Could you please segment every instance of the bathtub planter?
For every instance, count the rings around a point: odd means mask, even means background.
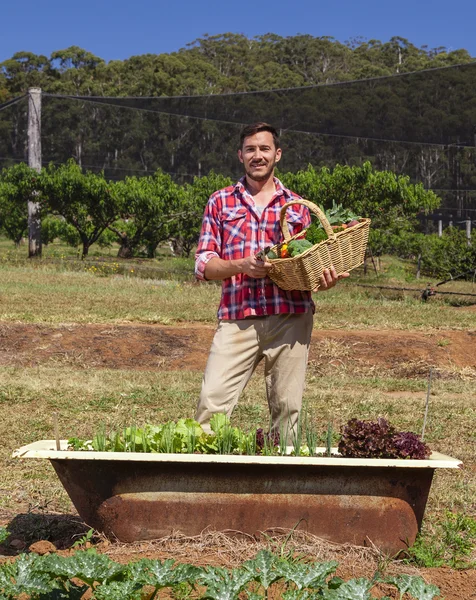
[[[199,534],[205,529],[253,534],[263,531],[295,527],[334,542],[376,546],[387,553],[395,553],[413,543],[421,525],[435,468],[461,468],[461,461],[435,452],[426,460],[376,459],[359,459],[335,457],[312,457],[129,453],[114,452],[68,451],[65,440],[57,451],[55,441],[45,440],[27,445],[14,452],[14,457],[23,459],[42,458],[50,461],[79,514],[89,526],[126,542],[159,538],[175,531],[190,536]]]

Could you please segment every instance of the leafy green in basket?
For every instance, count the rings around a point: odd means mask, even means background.
[[[333,207],[323,212],[335,233],[358,224],[361,217],[357,215],[351,210],[333,201]],[[323,227],[319,220],[313,220],[306,232],[306,239],[310,241],[313,244],[317,244],[328,238]]]
[[[306,239],[296,239],[288,242],[288,251],[290,258],[301,254],[313,246],[312,242]]]

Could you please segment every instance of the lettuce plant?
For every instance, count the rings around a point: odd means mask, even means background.
[[[338,446],[339,453],[344,457],[363,458],[395,458],[424,459],[430,457],[430,449],[420,438],[417,434],[410,432],[399,432],[382,417],[375,421],[367,421],[352,419],[344,426]]]
[[[180,419],[176,422],[170,421],[164,424],[126,427],[121,431],[113,431],[107,434],[103,426],[91,442],[72,437],[68,441],[68,448],[75,450],[86,450],[128,452],[185,453],[260,455],[270,456],[287,454],[286,444],[289,437],[288,432],[272,430],[267,432],[262,428],[248,432],[231,424],[228,415],[217,413],[211,418],[210,425],[213,434],[206,433],[198,422],[192,419]],[[430,451],[417,434],[410,432],[398,431],[383,418],[379,418],[376,422],[352,419],[344,426],[338,448],[340,456],[358,458],[396,458],[423,459],[429,457]],[[314,456],[319,437],[306,418],[303,426],[299,418],[298,424],[290,433],[294,456]],[[333,438],[332,422],[328,425],[325,456],[331,456],[331,446]]]

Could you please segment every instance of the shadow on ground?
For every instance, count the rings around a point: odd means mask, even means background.
[[[68,549],[81,543],[90,529],[78,516],[73,514],[39,513],[31,512],[17,515],[4,525],[9,533],[8,537],[0,546],[0,555],[9,556],[14,556],[28,549],[34,544],[40,544],[34,551],[38,552],[43,547],[43,551],[48,547],[52,549],[51,543],[58,550]]]

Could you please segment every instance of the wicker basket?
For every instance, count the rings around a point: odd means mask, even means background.
[[[280,224],[284,238],[283,242],[271,248],[278,256],[282,245],[302,236],[302,232],[291,238],[286,218],[286,209],[295,204],[302,204],[308,207],[319,219],[326,233],[328,238],[313,246],[301,254],[294,257],[279,259],[267,259],[274,265],[267,275],[283,290],[305,290],[309,291],[317,289],[324,269],[334,266],[338,275],[350,271],[363,264],[369,233],[370,219],[360,219],[358,224],[337,233],[334,232],[326,216],[318,206],[308,200],[300,199],[286,203],[281,209]]]

